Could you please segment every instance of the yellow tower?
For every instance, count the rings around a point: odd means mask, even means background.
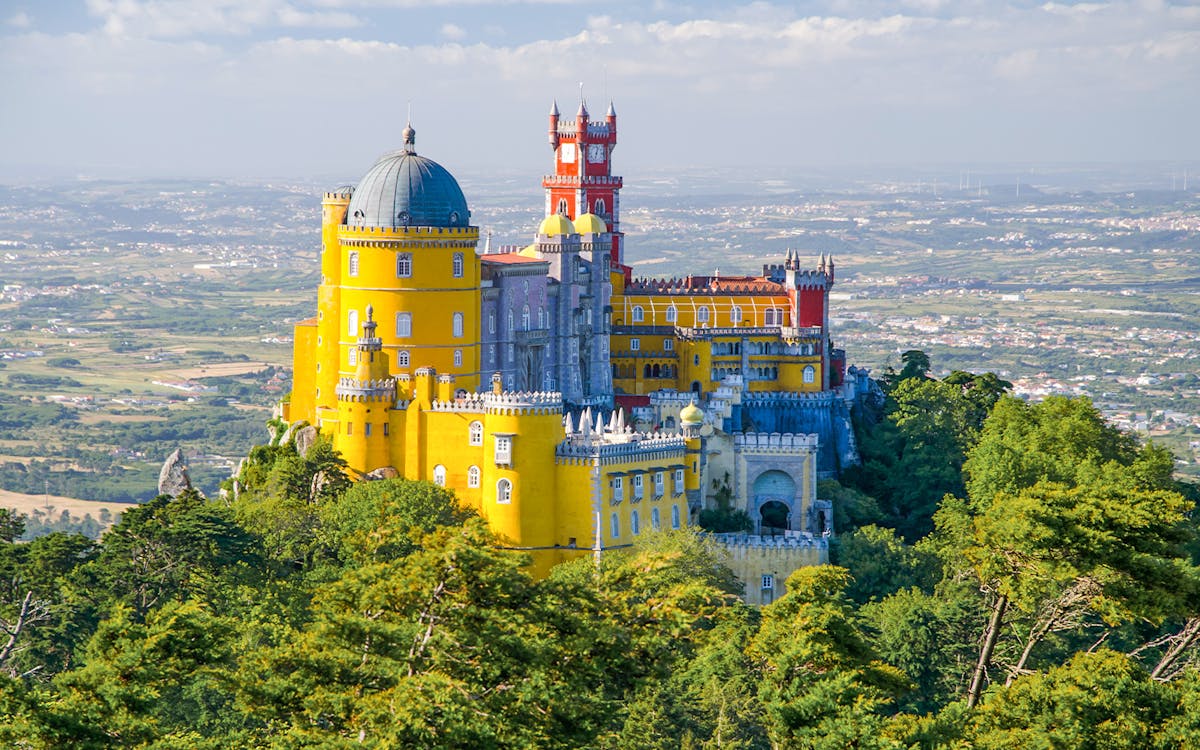
[[[396,380],[390,376],[387,354],[382,351],[382,341],[377,337],[372,305],[366,305],[366,320],[362,325],[362,336],[356,341],[357,365],[354,375],[341,378],[336,386],[337,412],[339,429],[335,436],[334,445],[343,455],[349,466],[364,472],[391,465],[390,446],[391,411],[396,401]]]

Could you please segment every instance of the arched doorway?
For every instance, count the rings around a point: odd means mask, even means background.
[[[796,483],[789,474],[780,470],[774,469],[763,472],[755,479],[752,486],[752,496],[759,515],[758,520],[761,534],[779,534],[793,527],[792,508],[796,495]]]
[[[760,517],[759,522],[761,534],[773,536],[782,534],[788,527],[790,513],[787,505],[780,501],[772,500],[763,504],[760,508]]]

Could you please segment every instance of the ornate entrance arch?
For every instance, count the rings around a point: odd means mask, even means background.
[[[794,529],[798,520],[795,518],[796,482],[788,473],[777,469],[772,469],[760,473],[753,483],[751,495],[755,512],[752,517],[756,519],[760,533],[772,533],[766,529]]]

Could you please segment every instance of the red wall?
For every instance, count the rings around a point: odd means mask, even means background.
[[[824,312],[824,299],[825,291],[820,289],[802,289],[797,292],[799,296],[797,327],[823,326],[824,322],[823,318]]]

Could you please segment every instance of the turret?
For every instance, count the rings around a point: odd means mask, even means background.
[[[549,142],[553,150],[557,150],[560,141],[558,133],[559,112],[556,100],[554,100],[549,114]]]
[[[606,123],[608,127],[609,137],[609,143],[615,146],[617,139],[617,117],[614,106],[611,100],[605,116]]]
[[[835,280],[835,266],[832,255],[829,255],[827,261],[827,265],[826,272],[829,284],[832,284]]]
[[[588,122],[589,114],[587,110],[585,102],[581,99],[576,121],[576,130],[581,136],[586,133]]]

